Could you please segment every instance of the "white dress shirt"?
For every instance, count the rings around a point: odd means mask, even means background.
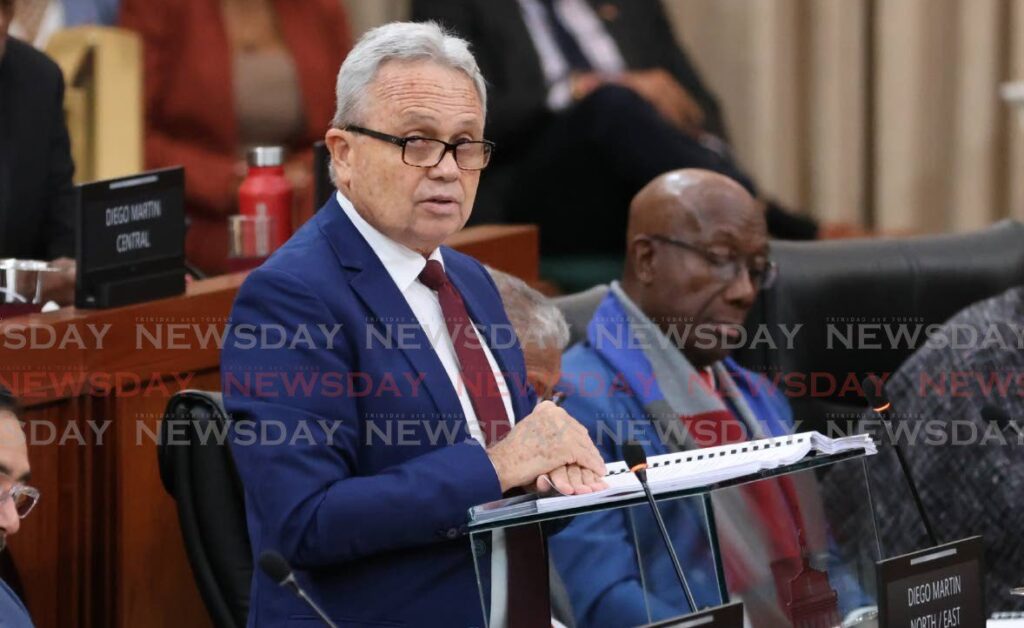
[[[336,198],[342,209],[379,259],[407,302],[414,315],[428,337],[456,392],[472,437],[484,445],[485,441],[467,389],[463,384],[456,353],[443,316],[437,293],[417,280],[427,262],[423,255],[387,237],[364,219],[345,196],[337,191]],[[492,535],[491,572],[491,615],[489,625],[493,628],[501,628],[507,624],[507,564],[504,532],[496,531]],[[478,343],[483,349],[495,377],[510,424],[515,422],[508,385],[487,345],[476,330]],[[444,266],[443,257],[439,248],[430,253],[429,259],[438,261]]]
[[[581,50],[595,71],[604,74],[620,74],[626,70],[626,64],[616,43],[604,26],[600,18],[585,0],[555,0],[554,9],[569,32],[574,36]],[[520,8],[527,28],[540,59],[544,76],[549,88],[547,104],[551,110],[557,111],[567,108],[572,102],[571,84],[569,79],[570,69],[553,35],[544,9],[537,0],[519,0]]]
[[[47,43],[54,33],[64,27],[64,4],[58,0],[32,0],[24,3],[15,2],[14,18],[9,28],[9,34],[22,40],[40,50],[44,50]]]

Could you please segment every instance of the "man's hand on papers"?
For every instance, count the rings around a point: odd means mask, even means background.
[[[531,489],[539,486],[541,474],[549,474],[559,491],[568,494],[584,493],[605,488],[602,479],[605,473],[605,464],[585,428],[554,403],[547,401],[540,403],[531,414],[516,423],[506,437],[489,447],[487,452],[500,481],[502,492],[519,487]]]
[[[582,468],[577,465],[568,465],[551,471],[538,477],[535,483],[535,490],[539,493],[557,492],[562,495],[583,494],[600,491],[608,487],[607,483],[601,478],[588,469]]]

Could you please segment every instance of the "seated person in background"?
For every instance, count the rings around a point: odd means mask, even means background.
[[[494,169],[481,183],[481,206],[503,206],[504,214],[487,218],[540,224],[543,253],[621,253],[627,206],[632,196],[657,175],[679,168],[700,168],[721,172],[739,181],[754,195],[758,188],[733,157],[718,102],[676,40],[659,0],[602,1],[566,0],[413,0],[413,20],[438,20],[469,40],[490,83],[491,97],[498,103],[490,113],[488,124],[497,145]],[[767,212],[769,233],[778,238],[815,238],[818,227],[812,220],[788,213],[769,202]],[[603,225],[585,238],[565,237],[578,231],[582,220]]]
[[[527,285],[523,280],[488,266],[488,270],[495,282],[511,324],[523,350],[527,380],[533,387],[539,400],[551,399],[556,385],[560,379],[562,354],[568,345],[570,337],[568,325],[560,310],[544,295]]]
[[[607,462],[621,460],[624,441],[637,439],[651,455],[791,433],[792,417],[786,400],[766,379],[740,367],[721,344],[739,330],[759,290],[774,280],[764,215],[754,199],[736,182],[718,173],[683,169],[657,177],[636,196],[630,208],[625,269],[621,283],[614,282],[588,325],[586,341],[572,347],[563,357],[561,390],[567,394],[562,406],[587,427]],[[651,621],[690,612],[651,515],[646,508],[581,516],[550,541],[553,556],[570,594],[579,627],[636,625],[648,622],[643,579],[650,594]],[[812,480],[799,474],[718,491],[713,494],[729,589],[743,600],[754,626],[790,625],[782,610],[788,598],[788,582],[801,567],[801,557],[826,553],[827,541]],[[699,607],[721,603],[701,512],[687,499],[663,502],[660,506]],[[645,574],[637,566],[630,527],[634,525]],[[804,529],[807,545],[798,539],[796,529]]]
[[[25,517],[34,506],[38,498],[38,491],[23,484],[29,477],[29,463],[26,439],[17,415],[17,405],[8,391],[0,389],[0,552],[6,547],[7,539],[19,531],[21,519]],[[0,578],[0,626],[7,628],[31,628],[32,623],[22,602],[10,588]]]
[[[27,44],[6,34],[14,14],[15,0],[0,0],[0,226],[0,258],[51,260],[64,271],[47,275],[43,299],[69,305],[74,299],[74,205],[72,180],[74,169],[63,109],[64,82],[59,68],[53,61]]]
[[[539,400],[550,400],[555,393],[554,389],[560,378],[562,354],[569,342],[570,334],[568,325],[560,310],[546,297],[526,284],[523,280],[493,268],[486,267],[497,287],[510,322],[522,348],[525,363],[527,380],[533,388]],[[552,619],[556,620],[555,627],[563,626],[571,628],[575,625],[571,604],[565,586],[552,564],[549,576]]]
[[[12,26],[12,34],[39,49],[45,49],[47,43],[54,33],[64,28],[90,24],[111,26],[117,23],[118,15],[118,0],[14,0],[16,7],[16,16]]]
[[[885,385],[895,422],[905,422],[900,440],[925,509],[940,544],[979,534],[984,536],[986,577],[985,600],[990,610],[1024,610],[1024,599],[1010,594],[1010,589],[1024,584],[1024,544],[1020,531],[1024,523],[1024,285],[962,309],[929,337],[929,341],[902,364]],[[868,469],[879,528],[879,537],[885,556],[894,556],[931,546],[891,446],[880,450]],[[1009,425],[990,424],[982,414],[984,406],[1000,407],[1013,422]],[[848,490],[843,477],[828,476],[828,489],[839,495]]]
[[[227,216],[237,211],[237,191],[246,171],[244,155],[253,145],[283,145],[290,156],[284,170],[295,189],[295,205],[302,208],[312,205],[312,146],[333,114],[334,92],[324,76],[332,76],[350,48],[349,25],[338,0],[307,0],[299,3],[282,0],[122,0],[121,25],[138,32],[143,40],[145,61],[146,167],[153,168],[184,165],[186,177],[186,206],[190,221],[186,245],[186,258],[207,273],[224,272],[227,252]]]

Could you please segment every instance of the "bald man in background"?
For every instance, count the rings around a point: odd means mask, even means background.
[[[754,198],[737,182],[714,172],[688,169],[670,172],[653,180],[634,197],[630,209],[625,268],[621,282],[613,282],[588,325],[586,340],[572,347],[563,358],[561,389],[568,394],[562,406],[587,427],[606,461],[623,460],[622,445],[628,440],[639,440],[649,456],[792,433],[792,417],[787,401],[766,379],[739,366],[728,354],[760,289],[770,286],[777,271],[770,257],[765,217]],[[653,520],[647,509],[620,509],[576,518],[551,544],[552,555],[569,591],[578,626],[637,625],[690,612]],[[810,488],[794,476],[791,488],[773,479],[715,492],[714,501],[728,584],[735,597],[743,600],[754,626],[789,625],[786,609],[788,583],[801,568],[802,555],[823,554],[827,549],[826,534],[813,515],[821,510]],[[699,499],[663,501],[661,509],[699,607],[721,603]],[[640,573],[634,548],[633,528],[644,572]],[[803,544],[795,533],[800,526],[808,537]],[[798,507],[788,504],[786,495],[795,496]],[[849,606],[862,602],[851,593]],[[838,608],[827,611],[832,620]]]

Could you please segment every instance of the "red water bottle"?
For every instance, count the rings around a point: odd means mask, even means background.
[[[271,218],[269,232],[269,253],[277,249],[290,237],[293,200],[293,187],[284,174],[283,162],[284,150],[279,146],[263,146],[250,149],[247,154],[248,173],[239,190],[239,213],[244,216],[266,216]]]

